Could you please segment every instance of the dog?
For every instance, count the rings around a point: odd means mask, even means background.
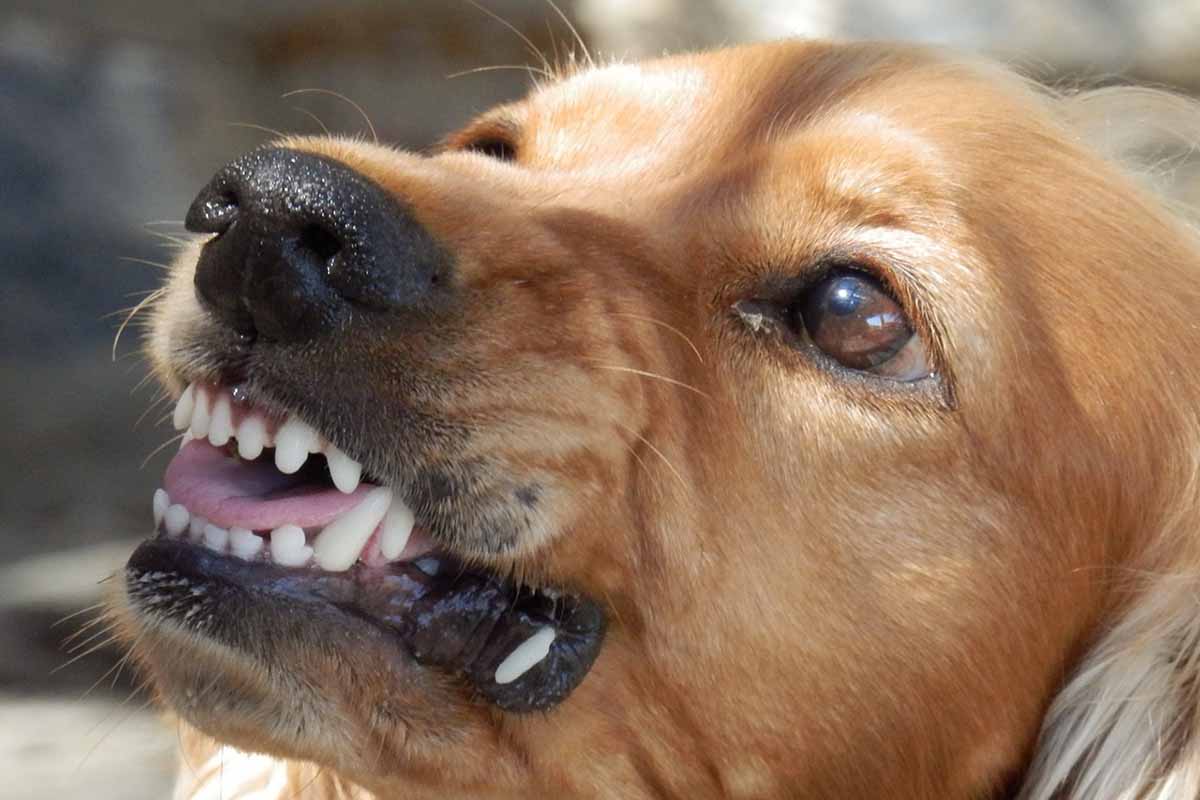
[[[283,138],[221,168],[188,210],[189,243],[151,306],[146,350],[185,434],[154,501],[155,533],[136,550],[120,579],[114,614],[163,704],[178,720],[183,751],[176,798],[207,798],[1195,798],[1200,792],[1200,367],[1200,238],[1148,172],[1126,162],[1142,129],[1200,132],[1196,105],[1163,92],[1128,87],[1057,94],[990,62],[913,45],[788,41],[575,69],[478,118],[426,155],[336,136]]]

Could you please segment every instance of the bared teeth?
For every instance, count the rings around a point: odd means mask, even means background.
[[[317,565],[324,570],[334,572],[347,570],[357,561],[369,539],[386,514],[392,501],[391,489],[381,487],[372,490],[354,507],[339,516],[327,525],[316,538],[312,549]]]
[[[494,679],[497,684],[507,684],[519,678],[542,661],[546,656],[556,636],[556,629],[551,626],[543,626],[518,646],[503,660],[494,673]]]
[[[246,460],[254,460],[260,456],[267,442],[266,422],[259,415],[251,415],[242,420],[237,429],[236,436],[238,452],[239,456]]]
[[[229,442],[233,435],[232,411],[229,396],[221,392],[215,399],[209,424],[208,439],[211,444],[216,447],[223,447]]]
[[[285,474],[293,474],[301,468],[307,459],[310,452],[319,452],[319,438],[315,430],[294,415],[289,417],[276,433],[275,442],[275,461],[277,469]]]
[[[304,530],[296,525],[284,525],[272,530],[270,538],[270,554],[273,561],[283,566],[296,567],[306,565],[313,555],[313,548],[307,546]]]
[[[332,481],[338,490],[347,494],[353,493],[357,488],[361,480],[362,465],[352,459],[334,445],[328,445],[325,453]]]
[[[203,531],[203,544],[209,549],[221,553],[225,552],[230,540],[230,531],[212,524],[205,524]]]
[[[153,497],[152,506],[155,528],[158,528],[163,522],[167,510],[170,505],[170,500],[168,495],[165,490],[160,488],[155,491]]]
[[[207,437],[210,419],[209,414],[208,395],[204,388],[197,386],[195,389],[194,404],[191,417],[190,431],[196,439],[203,439]]]
[[[252,560],[264,549],[264,539],[246,528],[232,527],[229,531],[229,549],[232,554],[244,560]]]
[[[188,528],[190,520],[190,514],[186,508],[179,504],[172,504],[166,510],[164,516],[164,526],[168,536],[177,537],[183,534]]]
[[[194,385],[189,385],[180,396],[173,414],[173,425],[176,430],[181,431],[187,429],[190,425],[194,407]]]
[[[188,537],[193,541],[199,542],[203,540],[204,527],[208,524],[206,519],[193,513],[190,517],[188,529]]]
[[[387,560],[395,560],[402,554],[409,540],[415,521],[414,512],[399,498],[395,498],[383,520],[380,530],[379,546],[383,557]]]
[[[261,557],[285,566],[301,566],[311,563],[326,571],[344,571],[360,560],[395,561],[404,553],[414,526],[414,512],[387,487],[372,487],[353,508],[331,521],[309,542],[305,531],[296,525],[281,525],[271,532],[270,539],[245,528],[220,528],[176,503],[161,489],[155,493],[153,507],[155,526],[173,537],[187,533],[190,539],[213,550],[249,560]],[[194,383],[184,389],[171,416],[174,426],[183,432],[183,445],[193,440],[206,440],[209,445],[220,448],[233,444],[242,460],[257,460],[267,448],[274,448],[275,467],[287,475],[301,470],[311,453],[324,453],[331,482],[340,493],[354,494],[362,484],[363,466],[295,415],[288,415],[278,427],[262,412],[234,400],[231,390]],[[437,559],[427,559],[417,566],[433,575],[439,569]],[[371,542],[371,554],[365,551]]]

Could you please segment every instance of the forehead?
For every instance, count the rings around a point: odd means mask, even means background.
[[[842,124],[843,135],[856,130],[868,138],[885,132],[896,145],[918,144],[916,131],[935,109],[959,102],[963,94],[977,94],[989,82],[975,79],[964,69],[955,70],[935,53],[912,47],[893,48],[797,42],[747,46],[700,54],[689,54],[634,64],[614,64],[586,69],[540,89],[516,109],[525,148],[536,166],[548,169],[645,169],[660,167],[678,173],[681,166],[709,164],[747,156],[819,125],[835,125],[849,117],[852,124]]]

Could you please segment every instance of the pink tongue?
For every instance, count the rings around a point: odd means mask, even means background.
[[[322,527],[343,512],[353,507],[374,485],[362,483],[352,494],[344,494],[328,484],[308,483],[296,476],[282,474],[267,460],[251,463],[235,460],[203,440],[194,440],[183,447],[168,466],[164,479],[164,487],[172,503],[181,504],[191,512],[221,527],[240,527],[260,531],[270,530],[285,524],[293,524],[305,528]]]

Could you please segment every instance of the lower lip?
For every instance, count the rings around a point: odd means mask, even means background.
[[[333,573],[240,560],[186,541],[159,536],[140,545],[126,567],[126,589],[130,602],[143,618],[162,618],[177,626],[258,657],[289,661],[295,653],[263,653],[264,638],[276,621],[292,626],[299,622],[319,632],[323,624],[336,625],[340,634],[364,624],[395,637],[417,664],[434,667],[466,678],[479,695],[505,711],[522,712],[549,709],[562,701],[587,674],[602,644],[606,624],[599,608],[589,602],[521,593],[489,576],[455,565],[430,574],[413,562],[370,567],[360,564],[345,572]],[[502,675],[508,657],[549,627],[555,636],[540,660],[512,679]],[[266,636],[273,648],[302,647],[297,639]]]

